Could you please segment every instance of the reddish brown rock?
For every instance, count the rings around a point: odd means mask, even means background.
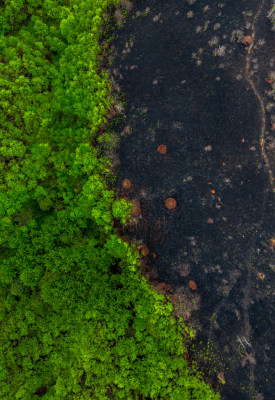
[[[190,289],[195,290],[197,289],[197,285],[195,281],[191,280],[190,280],[188,284]]]
[[[175,199],[173,198],[168,198],[167,200],[166,198],[165,205],[168,209],[174,209],[177,205],[177,203]]]
[[[166,146],[167,145],[159,145],[157,149],[160,154],[166,154],[167,149]]]
[[[122,184],[123,188],[125,189],[129,189],[131,186],[132,185],[130,180],[129,179],[125,179]]]

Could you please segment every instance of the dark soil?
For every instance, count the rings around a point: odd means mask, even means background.
[[[124,117],[114,119],[108,129],[121,139],[115,159],[117,181],[114,185],[118,194],[140,201],[141,213],[135,225],[124,227],[117,225],[119,234],[139,240],[150,249],[150,253],[146,260],[148,277],[155,285],[163,281],[162,290],[173,299],[176,315],[193,324],[197,331],[196,340],[189,350],[189,357],[197,362],[204,371],[210,370],[205,379],[215,386],[224,376],[225,384],[220,387],[222,400],[273,399],[275,389],[272,380],[274,373],[274,304],[274,233],[274,185],[269,177],[274,176],[274,150],[271,144],[275,134],[271,127],[271,118],[275,111],[273,98],[267,96],[270,86],[268,79],[269,72],[274,70],[274,33],[266,16],[272,2],[265,0],[237,0],[209,1],[209,9],[204,9],[208,1],[197,0],[192,6],[185,1],[138,0],[121,30],[115,29],[115,21],[107,33],[114,32],[114,62],[107,66],[122,92],[119,96],[124,105]],[[250,61],[251,78],[265,106],[265,151],[269,161],[268,167],[261,151],[260,140],[263,114],[258,99],[244,73],[249,44],[242,43],[241,37],[253,35],[250,24],[262,4],[262,8],[255,22],[255,40]],[[212,55],[216,46],[208,43],[214,36],[219,36],[220,54]],[[170,197],[177,201],[176,209],[170,210],[165,207],[165,200]],[[122,181],[127,178],[133,183],[131,189],[122,190]],[[167,154],[161,154],[156,150],[159,145],[167,145]],[[198,288],[193,291],[189,288],[189,280],[194,280]],[[187,19],[187,14],[192,9],[194,16]]]

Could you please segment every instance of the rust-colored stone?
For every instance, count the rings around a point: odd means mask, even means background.
[[[166,145],[159,145],[157,149],[160,154],[166,154],[167,149]]]
[[[197,285],[195,281],[191,280],[190,280],[188,284],[190,289],[195,290],[197,289]]]
[[[174,209],[177,205],[177,203],[175,199],[173,198],[168,198],[167,200],[166,198],[165,205],[168,209]]]
[[[129,189],[131,186],[132,185],[130,180],[129,179],[125,179],[125,181],[124,179],[122,185],[124,189]]]

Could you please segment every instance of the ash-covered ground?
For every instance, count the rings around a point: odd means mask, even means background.
[[[274,84],[275,75],[274,36],[267,15],[273,2],[265,0],[182,1],[137,0],[121,30],[117,30],[113,23],[114,38],[111,43],[113,60],[107,67],[114,80],[120,100],[124,105],[123,117],[114,119],[108,129],[120,139],[114,162],[117,180],[114,186],[119,195],[139,202],[141,211],[135,225],[124,227],[118,225],[118,231],[129,238],[141,241],[151,251],[146,259],[146,277],[173,300],[176,314],[193,325],[197,331],[196,339],[189,349],[189,357],[197,362],[206,375],[206,380],[220,390],[223,400],[273,399],[274,353],[274,254],[275,246],[274,223],[274,183],[275,117]],[[177,203],[176,208],[169,210],[165,205],[166,198],[174,198]],[[122,189],[124,179],[131,180],[131,189]],[[166,153],[162,154],[157,150],[160,145],[166,145]],[[193,280],[197,287],[193,291],[189,284]]]

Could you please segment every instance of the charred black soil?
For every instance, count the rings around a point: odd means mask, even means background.
[[[124,26],[114,34],[113,47],[115,55],[108,68],[116,83],[120,98],[124,105],[124,117],[114,119],[108,129],[121,139],[114,162],[117,179],[115,186],[117,193],[140,202],[141,212],[135,225],[125,227],[119,226],[119,232],[130,238],[140,240],[151,251],[146,259],[149,280],[166,283],[166,293],[173,299],[176,315],[193,324],[197,331],[196,340],[189,350],[189,357],[197,361],[201,368],[211,369],[207,380],[214,384],[223,380],[225,384],[221,386],[221,397],[225,400],[271,399],[275,391],[272,381],[274,370],[272,359],[274,352],[274,247],[274,160],[272,116],[275,112],[274,99],[270,94],[269,72],[275,69],[274,50],[274,33],[266,16],[272,1],[262,0],[226,0],[222,2],[190,1],[136,0]],[[177,208],[169,210],[165,205],[165,200],[171,197],[177,201]],[[122,189],[123,179],[129,179],[132,184],[130,189]],[[160,154],[157,147],[166,144],[166,154]],[[197,284],[196,291],[189,287],[190,279]]]

